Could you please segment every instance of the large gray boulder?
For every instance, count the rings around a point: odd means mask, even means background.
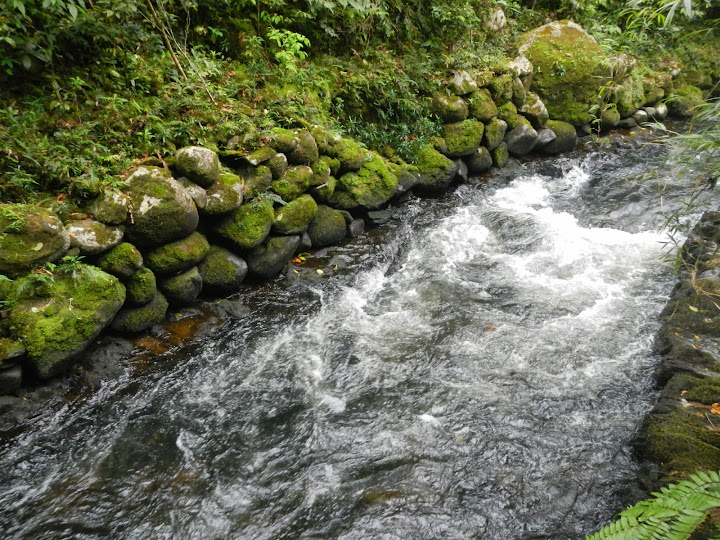
[[[536,130],[529,125],[521,122],[517,127],[507,133],[505,140],[509,153],[515,157],[523,156],[531,152],[535,146],[538,138],[538,134]]]
[[[295,252],[300,243],[301,237],[297,235],[293,236],[286,236],[270,237],[267,242],[251,251],[248,255],[247,260],[249,271],[255,276],[261,279],[269,279],[276,276],[281,272]]]
[[[213,151],[203,147],[191,146],[180,149],[176,153],[175,167],[180,176],[184,176],[203,187],[210,187],[219,177],[220,172],[218,155]]]

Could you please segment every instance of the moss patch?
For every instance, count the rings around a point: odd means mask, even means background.
[[[314,218],[318,208],[316,203],[310,195],[303,195],[297,199],[278,209],[275,214],[275,220],[272,228],[279,234],[297,234],[303,232]]]
[[[383,205],[395,194],[398,184],[398,179],[390,170],[380,155],[370,152],[360,171],[347,173],[338,179],[338,184],[331,200],[332,205],[345,210],[359,207],[367,209],[375,209]]]
[[[468,104],[464,99],[458,96],[438,95],[433,99],[432,108],[433,112],[445,122],[451,123],[461,121],[467,119],[469,111]]]
[[[293,166],[288,169],[283,177],[272,182],[271,189],[281,197],[285,202],[289,202],[295,199],[304,193],[310,186],[310,181],[313,176],[313,172],[311,168],[303,165],[304,166]]]
[[[96,264],[104,271],[122,279],[129,279],[143,264],[143,257],[139,250],[132,244],[126,242],[118,245],[108,252],[100,256]]]
[[[250,249],[261,244],[269,233],[275,217],[272,201],[261,199],[244,204],[231,215],[224,219],[216,228],[217,233],[240,249]]]
[[[126,305],[131,306],[140,306],[149,303],[154,297],[157,290],[155,274],[149,268],[141,268],[126,281]]]
[[[485,88],[481,88],[470,96],[469,103],[469,112],[471,117],[482,122],[487,122],[498,115],[498,108],[493,100],[489,90]]]
[[[197,232],[195,232],[186,238],[159,247],[147,253],[145,259],[146,265],[158,275],[168,275],[183,271],[199,263],[209,252],[210,246],[205,236]]]
[[[443,155],[430,145],[426,145],[418,152],[416,165],[419,175],[417,183],[417,187],[422,190],[432,192],[438,192],[447,188],[452,181],[457,170],[457,165],[451,160]]]
[[[471,119],[456,123],[443,125],[443,135],[447,148],[447,155],[450,157],[458,157],[469,156],[476,152],[482,141],[484,130],[484,126],[481,122]]]

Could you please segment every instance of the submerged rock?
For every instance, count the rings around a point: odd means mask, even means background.
[[[60,219],[50,210],[34,206],[19,204],[12,205],[0,205],[0,274],[12,277],[25,273],[47,262],[54,262],[61,258],[66,253],[70,246],[71,240]]]

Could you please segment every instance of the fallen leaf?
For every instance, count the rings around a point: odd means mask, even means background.
[[[699,310],[693,306],[688,306],[689,309],[694,312],[698,312]]]
[[[689,392],[686,390],[682,390],[680,395],[683,396],[687,394]]]
[[[296,264],[300,264],[304,261],[299,258],[294,258],[296,259],[292,259],[291,262]]]
[[[324,274],[323,270],[319,269],[318,270],[317,268],[316,273],[320,275]]]
[[[494,325],[491,323],[486,323],[484,326],[487,330],[492,331],[496,330],[495,329]]]
[[[711,414],[720,416],[720,404],[718,403],[713,403],[710,408],[710,412]]]

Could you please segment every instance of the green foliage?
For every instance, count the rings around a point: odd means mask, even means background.
[[[585,537],[589,540],[651,539],[678,540],[688,539],[704,524],[709,521],[710,512],[720,507],[720,476],[718,472],[711,471],[707,473],[701,472],[690,475],[688,479],[662,488],[660,493],[653,493],[653,498],[643,501],[620,513],[617,521],[605,527],[594,535]],[[720,533],[720,527],[715,521],[714,526],[716,533]]]

